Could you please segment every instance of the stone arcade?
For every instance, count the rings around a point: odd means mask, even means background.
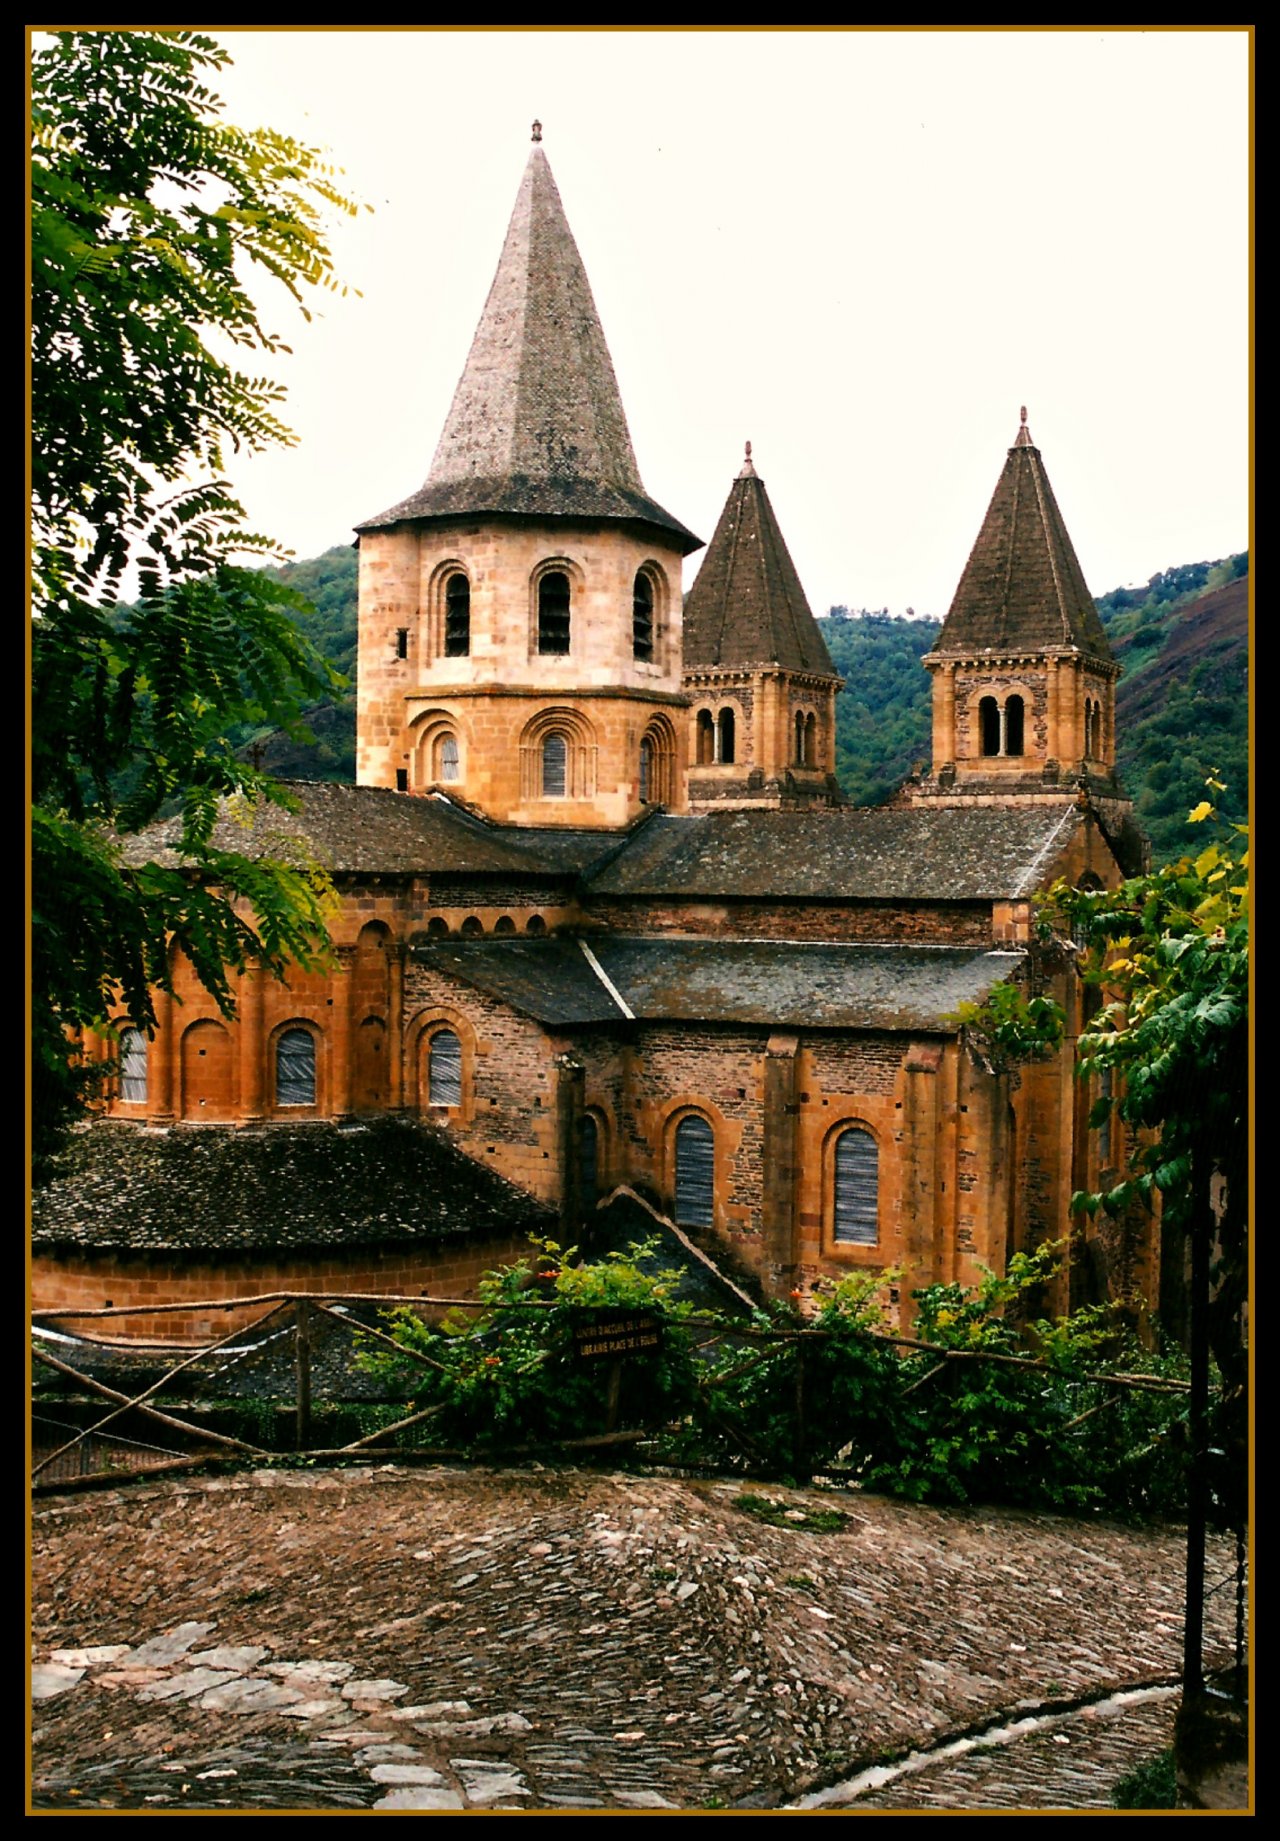
[[[625,1183],[766,1293],[789,1294],[853,1269],[905,1266],[910,1284],[960,1279],[1068,1230],[1070,1191],[1105,1180],[1123,1146],[1086,1126],[1090,1095],[1072,1076],[1083,994],[1069,960],[1043,961],[1032,940],[1031,897],[1057,875],[1106,887],[1141,865],[1143,845],[1115,776],[1114,663],[1024,413],[928,668],[933,680],[933,761],[886,808],[850,809],[833,777],[836,674],[749,450],[684,603],[680,566],[700,541],[645,493],[586,274],[536,134],[495,278],[425,485],[359,527],[358,785],[296,784],[297,813],[259,812],[253,832],[264,848],[298,850],[329,865],[341,897],[331,974],[240,977],[229,1023],[180,961],[153,1040],[126,1029],[118,1089],[37,1212],[36,1304],[154,1301],[287,1284],[467,1285],[527,1224],[577,1226],[595,1201]],[[1065,1004],[1069,1036],[1058,1058],[1008,1075],[988,1069],[947,1018],[1006,978],[1035,983]],[[312,1171],[349,1121],[377,1122],[331,1230],[306,1179],[228,1238],[228,1170],[272,1163],[309,1123]],[[1153,1230],[1083,1226],[1054,1304],[1154,1289]],[[474,1164],[479,1226],[453,1161],[440,1181],[451,1219],[419,1234],[402,1194],[384,1207],[388,1158],[457,1159]],[[178,1183],[216,1123],[221,1174],[190,1195],[187,1237],[148,1230],[147,1182]],[[130,848],[169,856],[173,827],[157,826]],[[136,1183],[111,1176],[122,1154],[135,1160]]]

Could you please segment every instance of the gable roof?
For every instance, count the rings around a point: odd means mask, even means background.
[[[1050,804],[1009,808],[987,806],[822,809],[796,812],[730,811],[687,817],[657,816],[588,882],[591,894],[641,897],[766,898],[807,900],[984,901],[1027,897],[1048,881],[1052,866],[1085,816],[1076,805]]]
[[[542,146],[535,141],[525,170],[493,282],[425,484],[418,492],[356,528],[374,529],[412,518],[489,514],[638,521],[658,528],[686,554],[701,541],[646,494],[640,477],[609,353],[585,271]]]
[[[1032,442],[1024,407],[1018,436],[1011,448],[947,616],[933,649],[934,655],[970,655],[987,651],[1003,653],[1074,649],[1104,661],[1111,659],[1110,647],[1050,485],[1039,449]]]
[[[683,659],[686,670],[717,666],[778,665],[809,674],[837,675],[786,545],[765,488],[751,460],[751,443],[746,444],[746,461],[735,480],[694,583],[684,600]]]

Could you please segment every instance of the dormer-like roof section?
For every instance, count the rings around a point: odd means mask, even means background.
[[[1075,650],[1102,661],[1111,659],[1110,647],[1050,485],[1039,449],[1033,444],[1023,408],[1022,421],[935,647],[934,656]]]
[[[838,677],[786,546],[765,487],[754,466],[748,441],[745,462],[735,480],[697,576],[684,602],[683,654],[686,671],[719,666],[739,667],[775,664],[809,674]]]
[[[535,125],[535,137],[493,282],[425,484],[418,492],[357,528],[374,529],[410,519],[494,514],[620,520],[656,526],[686,554],[701,542],[644,492],[613,368],[591,290]]]

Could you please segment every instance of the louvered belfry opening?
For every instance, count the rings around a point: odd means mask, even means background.
[[[284,1032],[278,1040],[276,1054],[276,1102],[278,1106],[314,1106],[316,1102],[316,1051],[314,1038],[308,1030],[291,1029]]]
[[[569,576],[562,571],[550,571],[540,579],[538,586],[538,650],[540,655],[567,655],[570,651],[570,616],[571,596]]]
[[[642,570],[635,577],[633,596],[633,655],[638,661],[652,661],[654,649],[654,609],[652,584]]]
[[[468,578],[459,571],[449,577],[445,591],[445,656],[450,657],[464,657],[470,654],[470,588]]]
[[[878,1239],[878,1149],[873,1135],[863,1127],[852,1127],[842,1132],[836,1143],[834,1165],[834,1237],[837,1243],[875,1245]]]
[[[675,1209],[677,1222],[683,1225],[710,1227],[714,1225],[714,1134],[708,1121],[695,1114],[682,1119],[677,1129],[675,1144]]]
[[[429,1049],[428,1082],[428,1097],[430,1106],[458,1107],[462,1102],[462,1049],[460,1040],[455,1032],[444,1028],[432,1036]]]

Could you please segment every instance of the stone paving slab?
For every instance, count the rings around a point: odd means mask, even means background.
[[[891,1757],[1068,1701],[1101,1702],[1115,1689],[1172,1680],[1179,1666],[1182,1533],[1011,1511],[924,1508],[858,1494],[856,1516],[837,1534],[759,1522],[735,1501],[747,1489],[796,1514],[831,1501],[820,1491],[571,1471],[429,1470],[373,1466],[330,1472],[269,1471],[42,1500],[34,1516],[33,1621],[36,1679],[56,1684],[34,1711],[32,1808],[382,1809],[777,1808]],[[1159,1751],[1156,1715],[1105,1719],[1080,1709],[1071,1724],[913,1773],[854,1799],[851,1807],[1098,1807],[1143,1744]],[[204,1668],[227,1678],[188,1698],[181,1684]],[[1210,1603],[1211,1639],[1227,1641],[1229,1608]]]

